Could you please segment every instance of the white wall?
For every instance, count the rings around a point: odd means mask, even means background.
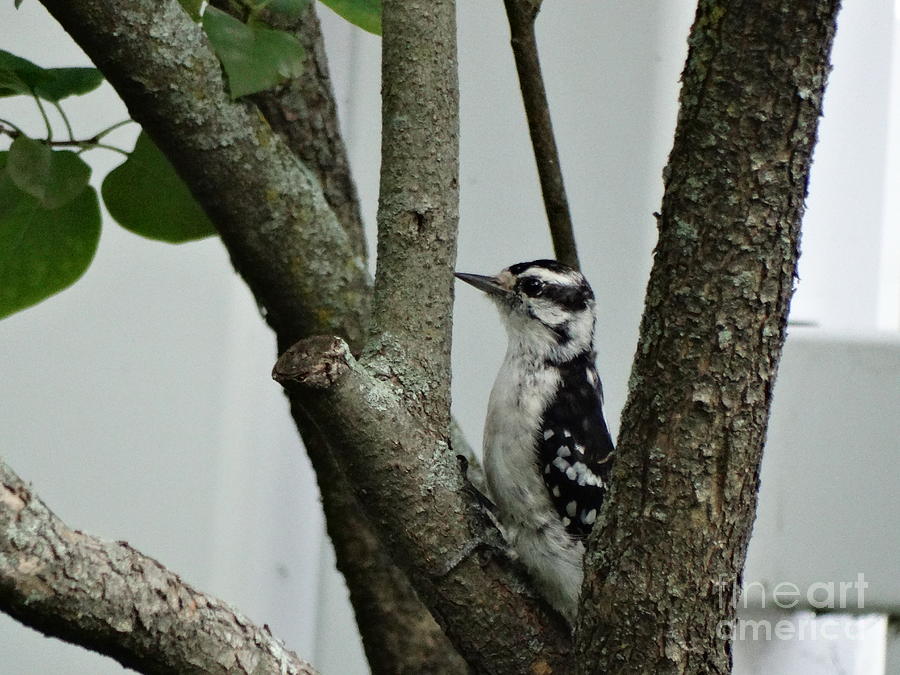
[[[281,394],[268,378],[275,347],[217,240],[175,247],[142,240],[106,223],[96,262],[77,286],[34,308],[0,322],[0,429],[3,455],[69,524],[106,537],[126,539],[199,587],[225,598],[272,629],[326,673],[367,673],[353,630],[346,596],[324,535],[314,482],[295,437]],[[613,428],[618,426],[655,236],[653,217],[661,196],[661,175],[675,122],[677,89],[693,2],[636,0],[626,3],[546,3],[539,23],[542,57],[581,254],[600,303],[598,354]],[[551,253],[501,3],[461,1],[459,15],[462,124],[461,212],[459,269],[484,273]],[[845,381],[827,369],[839,342],[815,342],[816,353],[789,343],[777,394],[772,437],[791,440],[767,454],[761,512],[751,555],[805,564],[798,553],[821,541],[822,519],[844,518],[849,501],[868,522],[855,540],[835,539],[817,560],[849,560],[874,539],[891,542],[896,525],[885,490],[822,491],[811,472],[803,483],[772,469],[814,434],[795,433],[846,411],[850,432],[875,437],[889,414],[879,389],[867,390],[850,357],[838,360],[868,397],[847,397]],[[843,119],[845,124],[823,129],[812,188],[797,312],[826,326],[875,328],[872,276],[878,236],[852,218],[854,203],[865,202],[866,223],[876,218],[874,183],[845,176],[882,171],[885,153],[863,133],[887,126],[878,95],[843,73],[842,50],[860,54],[839,38],[825,124]],[[378,39],[351,28],[321,8],[341,112],[371,237],[376,206],[379,141]],[[478,446],[490,382],[505,347],[502,329],[487,302],[465,289],[457,298],[454,353],[454,412],[470,440]],[[13,664],[11,672],[120,672],[113,662],[44,638],[0,615],[0,664]],[[0,4],[0,46],[48,66],[85,62],[62,34],[50,39],[41,5],[26,1],[18,13]],[[877,71],[880,61],[865,57],[868,13],[885,10],[886,2],[846,3],[840,34],[863,36],[860,64]],[[107,98],[85,97],[78,118],[92,132],[125,115],[107,90]],[[772,505],[802,483],[804,499],[791,528],[771,529]],[[836,458],[854,466],[855,455],[836,443],[803,446],[809,464],[824,472]],[[896,458],[873,452],[866,473],[887,489],[896,474]],[[744,657],[746,673],[774,658],[765,645]],[[787,575],[789,568],[759,564],[747,576]],[[853,185],[850,207],[833,198],[843,185]],[[868,418],[854,413],[856,402],[875,409]],[[806,673],[834,672],[806,660]],[[0,117],[21,117],[0,100]],[[847,229],[854,222],[852,241],[833,238]],[[791,390],[804,405],[787,409]],[[889,580],[891,558],[882,558],[880,567]],[[874,99],[856,107],[861,88]],[[812,219],[840,208],[841,217]],[[819,567],[811,575],[845,573]],[[884,55],[884,30],[874,44]]]

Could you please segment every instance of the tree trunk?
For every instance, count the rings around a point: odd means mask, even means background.
[[[773,386],[784,337],[799,248],[800,224],[839,0],[701,0],[692,31],[675,140],[668,167],[654,263],[622,427],[611,497],[591,540],[576,646],[581,672],[676,673],[731,672],[731,648],[727,635],[756,508],[759,468]]]

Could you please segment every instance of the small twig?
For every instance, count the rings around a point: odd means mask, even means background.
[[[92,150],[99,149],[103,149],[117,152],[127,157],[131,154],[117,146],[101,143],[99,141],[102,133],[89,139],[81,140],[74,139],[58,141],[48,140],[44,141],[49,147],[79,147],[78,154]],[[7,129],[0,126],[0,133],[8,136],[14,139],[20,136],[25,136],[24,132],[5,120],[0,119],[0,125],[10,125],[11,129]]]
[[[515,59],[546,211],[556,257],[560,261],[576,269],[580,267],[574,238],[572,221],[567,199],[538,55],[535,32],[535,22],[542,0],[504,0],[511,31],[511,44]]]
[[[113,151],[121,154],[126,157],[130,156],[129,152],[112,145],[101,143],[79,143],[77,142],[73,144],[81,147],[78,154],[97,149],[103,149]],[[51,145],[66,145],[66,143],[59,143],[55,142]]]

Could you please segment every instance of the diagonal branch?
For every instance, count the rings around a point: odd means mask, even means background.
[[[123,8],[94,0],[44,3],[108,77],[138,121],[153,134],[219,228],[234,263],[251,288],[283,346],[314,332],[342,335],[358,349],[367,323],[370,288],[365,271],[362,235],[347,204],[352,201],[341,162],[332,98],[324,78],[325,68],[318,31],[307,26],[299,31],[310,55],[314,55],[316,83],[287,88],[284,99],[260,103],[272,115],[270,120],[300,157],[309,157],[321,183],[344,186],[324,200],[319,182],[246,103],[234,103],[225,96],[220,68],[202,34],[174,2],[132,1]],[[298,412],[295,417],[317,471],[331,534],[359,616],[367,653],[379,655],[371,667],[393,673],[410,659],[441,664],[444,673],[463,669],[401,575],[396,573],[363,520],[352,517],[360,510],[336,472],[323,438]],[[312,129],[321,121],[329,141],[316,137]],[[317,121],[303,118],[306,105]],[[296,116],[299,128],[289,124]]]
[[[373,305],[373,337],[360,362],[353,359],[343,341],[328,336],[299,342],[280,358],[273,375],[290,390],[293,404],[319,427],[392,555],[470,665],[477,673],[542,672],[563,667],[570,644],[567,628],[530,595],[517,570],[504,555],[502,541],[465,484],[449,445],[449,385],[450,309],[457,217],[457,99],[454,4],[449,0],[424,3],[395,0],[383,4],[383,138],[377,275]]]
[[[511,44],[514,55],[525,109],[549,226],[557,260],[579,270],[579,262],[571,215],[566,194],[538,53],[535,29],[535,22],[541,6],[541,0],[504,0],[511,32]]]
[[[477,501],[462,492],[463,481],[449,448],[449,323],[456,222],[456,102],[453,4],[446,2],[385,6],[385,40],[403,48],[385,58],[397,68],[384,86],[410,87],[409,116],[399,107],[386,120],[398,145],[387,147],[388,171],[401,189],[383,191],[379,270],[375,303],[380,332],[365,360],[364,388],[331,407],[318,405],[328,396],[310,396],[300,400],[346,470],[379,532],[467,659],[481,672],[524,672],[564,664],[570,644],[565,626],[529,595],[516,569],[501,554],[480,560],[486,542],[496,541],[496,530],[480,520]],[[137,0],[113,5],[101,0],[46,0],[46,5],[110,79],[134,115],[156,139],[217,224],[235,264],[252,289],[282,343],[313,332],[343,336],[358,346],[366,319],[369,288],[361,260],[323,197],[316,179],[248,105],[226,99],[220,70],[203,36],[174,1]],[[406,165],[427,178],[423,190],[398,172],[407,152],[426,166]],[[429,89],[414,73],[419,61],[442,79],[437,90]],[[424,98],[434,95],[451,114],[438,116],[438,134]],[[387,425],[381,404],[398,413]],[[410,27],[391,28],[392,14]]]
[[[344,335],[353,344],[360,344],[367,318],[370,287],[364,263],[324,197],[315,173],[296,157],[251,104],[231,101],[226,93],[221,68],[202,31],[173,0],[132,0],[118,4],[97,0],[45,0],[45,6],[94,61],[122,97],[131,114],[161,147],[216,225],[239,273],[248,283],[270,324],[286,344],[303,335],[322,333]]]
[[[107,542],[67,528],[7,465],[0,461],[0,586],[0,608],[23,623],[50,635],[79,644],[114,658],[124,666],[148,673],[283,673],[295,675],[312,675],[315,671],[271,635],[267,626],[259,627],[221,601],[197,591],[153,559],[143,555],[124,542]]]
[[[391,560],[350,486],[325,437],[302,410],[294,403],[291,412],[300,430],[319,485],[328,534],[334,546],[338,568],[346,581],[369,667],[373,673],[441,673],[448,675],[468,673],[468,668],[416,594],[406,576]]]
[[[273,91],[267,91],[256,94],[251,98],[273,129],[279,132],[293,152],[316,174],[326,200],[349,237],[355,253],[365,261],[367,257],[364,229],[357,194],[340,128],[322,34],[314,3],[309,2],[298,20],[287,19],[282,12],[266,12],[266,21],[274,27],[293,33],[304,47],[302,74]],[[228,12],[229,3],[223,0],[217,0],[213,4]]]

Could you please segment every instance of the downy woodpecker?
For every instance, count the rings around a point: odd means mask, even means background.
[[[514,264],[494,276],[456,273],[457,278],[487,293],[497,306],[508,333],[508,349],[490,395],[483,440],[483,459],[487,484],[507,540],[547,600],[571,622],[575,620],[583,575],[584,538],[591,532],[607,488],[615,449],[602,413],[602,388],[595,366],[593,343],[595,302],[591,287],[580,273],[551,259]]]

